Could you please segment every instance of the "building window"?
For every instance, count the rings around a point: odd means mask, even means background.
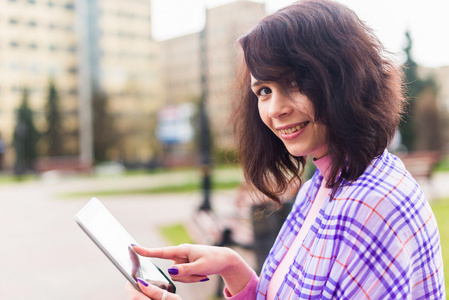
[[[28,26],[32,27],[36,27],[36,22],[34,21],[29,21],[28,24]]]
[[[10,43],[10,47],[13,48],[17,48],[19,46],[18,42],[15,41],[11,41]]]
[[[74,4],[72,3],[66,3],[64,7],[65,7],[65,9],[69,10],[73,10],[74,8]]]
[[[36,1],[34,0],[28,0],[28,3],[32,5],[36,4]]]
[[[17,19],[11,18],[10,17],[9,22],[10,24],[14,25],[18,24],[18,23]]]
[[[13,62],[10,64],[10,69],[13,71],[17,71],[21,69],[19,68],[21,68],[19,64],[15,62]]]
[[[29,68],[30,72],[34,74],[38,74],[39,72],[39,67],[35,64],[31,65]]]

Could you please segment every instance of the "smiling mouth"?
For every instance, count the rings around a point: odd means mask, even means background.
[[[278,130],[283,134],[290,134],[300,130],[306,126],[309,122],[303,122],[305,123],[301,123],[301,124],[294,127]]]

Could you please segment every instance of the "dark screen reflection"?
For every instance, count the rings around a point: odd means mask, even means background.
[[[134,280],[137,281],[137,277],[142,278],[142,275],[140,261],[138,255],[131,246],[128,246],[129,253],[131,262],[132,262],[132,268],[131,275]]]
[[[131,275],[134,280],[137,281],[137,277],[144,279],[145,281],[162,289],[164,289],[170,292],[175,293],[176,290],[173,284],[166,282],[159,281],[150,279],[145,277],[148,277],[143,274],[143,273],[140,261],[140,257],[134,250],[131,246],[128,246],[129,256],[130,254],[130,259],[132,263],[132,268]]]

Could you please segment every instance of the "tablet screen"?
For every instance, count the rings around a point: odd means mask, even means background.
[[[136,254],[130,245],[137,243],[115,218],[103,205],[98,199],[92,198],[76,215],[75,219],[81,227],[105,254],[133,285],[137,287],[136,278],[139,277],[150,283],[165,289],[171,292],[175,292],[175,288],[173,284],[163,272],[154,264],[150,258],[142,257]]]

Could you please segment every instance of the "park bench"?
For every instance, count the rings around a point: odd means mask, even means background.
[[[92,166],[89,164],[82,161],[79,157],[75,156],[63,156],[59,157],[51,157],[39,158],[36,163],[36,170],[39,174],[51,171],[57,171],[63,173],[87,173],[91,171]]]
[[[437,151],[418,151],[416,152],[412,152],[398,156],[402,161],[409,172],[416,180],[423,180],[430,181],[434,167],[439,161],[440,157],[440,153]]]
[[[253,203],[251,196],[248,192],[246,184],[242,184],[240,188],[231,212],[223,213],[200,209],[196,211],[192,217],[186,225],[187,230],[194,243],[199,244],[233,247],[237,247],[244,251],[248,249],[255,261],[255,269],[259,273],[265,259],[284,220],[291,209],[291,201],[292,195],[296,195],[296,190],[291,194],[285,196],[286,202],[279,211],[264,202],[257,204]],[[217,287],[216,296],[219,298],[223,290],[223,282],[220,280]]]
[[[198,244],[222,246],[237,246],[247,249],[251,249],[254,243],[254,236],[250,218],[240,213],[227,214],[217,214],[216,212],[209,210],[197,210],[194,214],[186,226],[189,233],[193,241]]]
[[[209,210],[198,209],[186,225],[187,230],[195,243],[201,244],[221,246],[234,246],[258,252],[260,252],[261,248],[271,247],[272,243],[290,210],[292,202],[297,192],[295,188],[290,192],[283,195],[284,202],[281,208],[271,205],[266,200],[256,201],[259,203],[254,203],[253,198],[247,188],[247,184],[242,184],[239,189],[238,193],[230,212],[222,213]],[[263,252],[268,252],[269,248],[262,251]]]

